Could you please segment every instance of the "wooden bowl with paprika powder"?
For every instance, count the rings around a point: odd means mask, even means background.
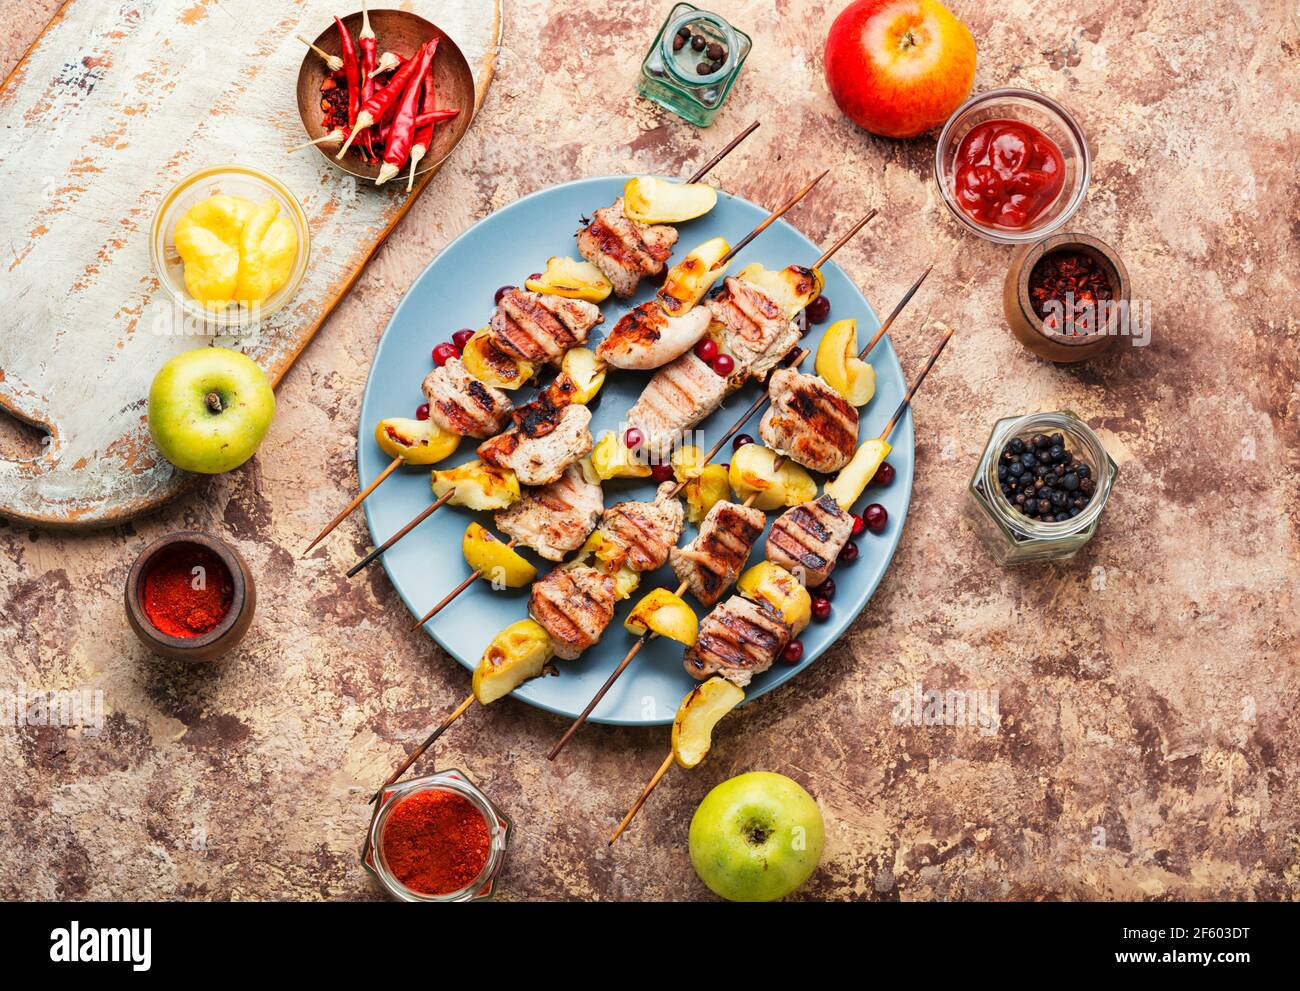
[[[1121,333],[1119,312],[1112,312],[1100,325],[1082,330],[1070,324],[1054,329],[1044,315],[1047,305],[1069,293],[1078,304],[1094,300],[1127,308],[1131,300],[1129,273],[1114,249],[1100,239],[1081,233],[1061,233],[1015,250],[1004,284],[1003,301],[1006,318],[1015,337],[1040,358],[1059,363],[1073,363],[1093,359],[1113,347]]]
[[[177,660],[212,661],[239,644],[252,623],[256,600],[255,583],[245,561],[233,547],[210,535],[197,532],[176,532],[157,539],[141,552],[130,569],[125,586],[125,605],[129,624],[144,646],[154,653]]]

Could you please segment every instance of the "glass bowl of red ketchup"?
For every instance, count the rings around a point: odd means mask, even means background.
[[[1003,243],[1016,244],[1035,241],[1062,227],[1079,208],[1088,189],[1091,161],[1083,134],[1068,110],[1049,98],[1024,89],[1004,88],[980,94],[959,108],[943,127],[936,149],[935,170],[943,199],[958,221],[982,237]]]

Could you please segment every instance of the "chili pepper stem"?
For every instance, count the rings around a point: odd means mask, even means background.
[[[342,160],[354,141],[358,134],[366,128],[373,126],[375,122],[374,117],[368,112],[363,110],[358,115],[356,123],[340,151],[336,156],[336,159]]]
[[[317,139],[305,142],[288,150],[291,152],[296,152],[306,148],[321,144],[335,143],[344,140],[344,134],[342,128],[335,128],[325,135]]]
[[[408,177],[407,190],[408,193],[412,191],[417,168],[419,161],[425,156],[425,148],[421,145],[415,145],[412,150],[411,155],[411,163]]]
[[[376,178],[375,183],[377,186],[381,186],[391,179],[400,172],[400,167],[392,164],[388,162],[384,162],[380,169],[380,171]]]
[[[295,35],[295,38],[305,44],[323,60],[331,72],[337,72],[343,69],[344,65],[343,60],[338,56],[332,55],[324,51],[301,35]]]

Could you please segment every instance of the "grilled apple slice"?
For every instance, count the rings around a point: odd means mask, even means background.
[[[717,194],[714,188],[704,183],[684,184],[651,177],[638,177],[628,181],[624,188],[624,213],[630,220],[648,224],[679,223],[696,218],[710,211],[717,202]]]
[[[731,248],[726,238],[716,237],[701,244],[670,269],[661,288],[657,291],[657,298],[662,309],[669,317],[679,317],[690,311],[725,273],[726,265],[713,269]]]
[[[714,676],[696,687],[682,700],[675,718],[672,731],[672,750],[676,763],[684,769],[693,768],[704,760],[711,748],[713,730],[718,721],[744,700],[744,691],[724,678]]]
[[[751,505],[765,511],[784,506],[793,506],[816,497],[816,484],[807,470],[788,458],[780,468],[776,468],[777,454],[769,448],[755,443],[743,446],[734,453],[731,463],[729,478],[730,485],[739,500],[743,501],[753,494],[759,493]]]
[[[489,644],[475,669],[472,680],[473,693],[478,702],[487,705],[508,694],[524,682],[540,675],[554,652],[550,639],[544,628],[530,618],[513,624],[498,633]]]
[[[545,272],[537,279],[527,279],[524,286],[530,291],[599,303],[608,298],[613,288],[609,280],[591,263],[560,256],[554,256],[548,259]]]
[[[695,646],[698,630],[698,620],[693,610],[683,599],[664,588],[654,588],[637,604],[624,622],[624,628],[630,633],[639,636],[651,631],[661,636],[678,641],[688,646]]]
[[[561,366],[561,371],[570,377],[577,389],[569,398],[572,403],[585,405],[595,398],[604,384],[606,376],[605,368],[599,363],[594,351],[584,347],[574,347],[565,352]]]
[[[455,451],[460,441],[459,435],[445,431],[431,420],[423,420],[396,417],[383,419],[377,424],[375,438],[381,449],[392,457],[402,457],[408,464],[431,465],[443,460]]]
[[[858,407],[866,405],[874,395],[876,384],[876,376],[872,366],[858,357],[856,320],[849,319],[835,322],[825,332],[819,345],[815,361],[816,372],[849,402]]]
[[[599,440],[592,452],[592,463],[597,473],[602,480],[614,478],[638,478],[649,477],[652,473],[651,466],[635,456],[625,445],[622,435],[611,431]]]
[[[693,523],[700,523],[717,502],[727,498],[730,494],[730,485],[727,466],[710,464],[703,467],[698,476],[688,481],[683,491],[686,501],[686,519]]]
[[[865,441],[860,445],[851,460],[834,479],[826,483],[824,491],[833,498],[844,510],[849,511],[893,448],[888,442],[877,438],[873,438]]]
[[[821,294],[824,282],[821,272],[801,266],[792,266],[779,270],[769,270],[757,263],[751,263],[739,272],[737,277],[758,287],[781,306],[786,319],[791,319]]]
[[[461,358],[468,372],[486,384],[508,391],[520,388],[536,373],[536,367],[533,363],[516,358],[501,350],[492,340],[487,329],[481,329],[474,334],[466,344]]]
[[[518,479],[514,472],[507,469],[501,469],[478,460],[472,460],[452,469],[435,471],[432,477],[432,486],[435,496],[440,497],[450,490],[456,490],[448,502],[475,510],[486,511],[504,508],[518,500],[521,494]]]
[[[510,588],[520,588],[532,583],[538,571],[533,565],[479,524],[473,521],[466,530],[462,542],[463,555],[472,569],[481,572],[481,577],[495,585],[499,583]]]
[[[798,636],[807,626],[811,618],[811,598],[806,588],[791,572],[771,562],[765,561],[751,567],[741,575],[737,583],[737,591],[750,600],[771,607],[792,630],[794,636]]]

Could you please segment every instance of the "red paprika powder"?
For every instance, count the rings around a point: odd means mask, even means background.
[[[447,895],[465,888],[481,873],[488,860],[490,841],[488,827],[481,811],[465,797],[452,791],[429,790],[414,793],[402,800],[387,816],[381,837],[383,857],[391,873],[410,890],[427,895]]]
[[[150,566],[141,583],[140,601],[149,620],[161,633],[178,638],[193,638],[209,632],[218,626],[232,606],[234,588],[232,576],[222,559],[208,548],[197,544],[175,544],[165,549]]]

